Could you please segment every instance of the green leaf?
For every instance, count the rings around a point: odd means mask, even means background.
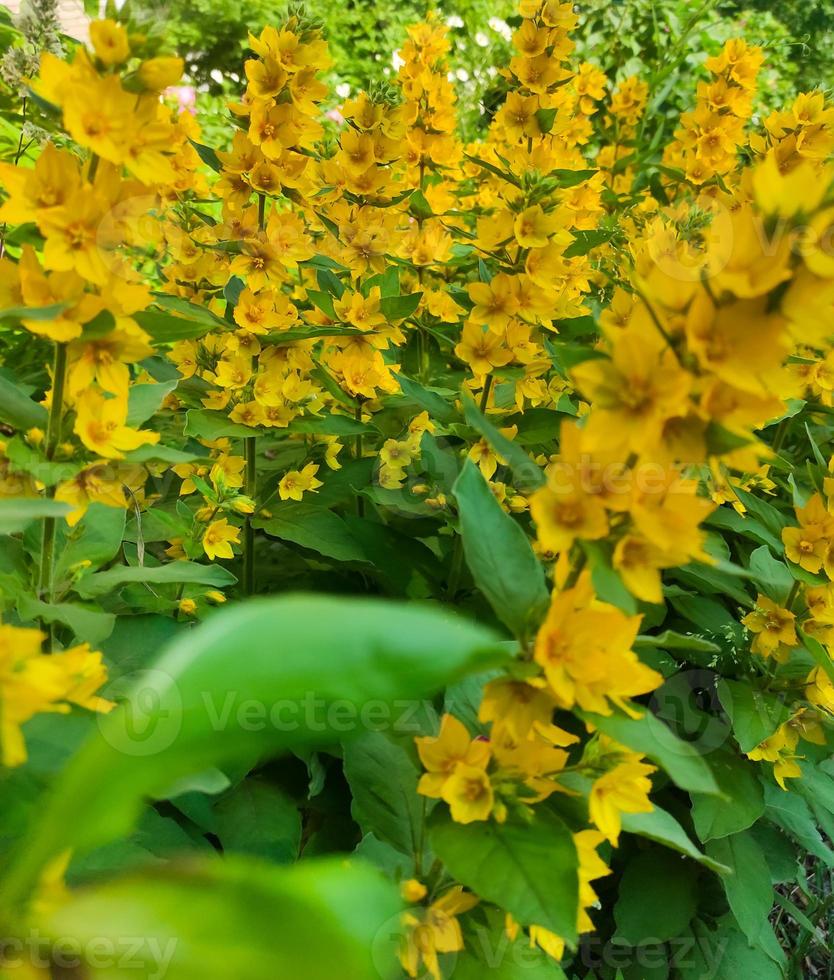
[[[668,629],[656,635],[639,635],[636,639],[634,644],[635,648],[646,647],[652,647],[667,650],[675,650],[694,651],[706,653],[721,653],[721,648],[711,641],[696,635],[684,634]]]
[[[366,562],[368,557],[354,538],[344,520],[336,513],[312,504],[286,502],[273,509],[270,519],[253,521],[254,527],[263,529],[269,535],[295,544],[341,562]]]
[[[363,978],[377,975],[375,941],[382,927],[391,927],[400,906],[394,887],[368,866],[340,858],[306,862],[293,868],[283,868],[240,857],[228,856],[149,870],[77,891],[37,926],[66,952],[68,938],[75,939],[81,950],[89,950],[92,965],[110,962],[110,966],[90,975],[116,978],[135,973],[141,977],[165,976],[167,980],[228,980],[233,977],[303,977],[307,980],[331,980],[335,976]],[[396,960],[381,964],[386,976]],[[103,958],[102,950],[113,950],[110,958]]]
[[[576,914],[578,899],[577,854],[570,830],[555,813],[539,806],[529,822],[510,817],[505,823],[478,821],[463,825],[454,823],[445,808],[436,810],[430,822],[430,838],[435,851],[453,877],[471,889],[482,898],[509,912],[518,923],[524,926],[536,924],[551,930],[572,944],[576,938]]]
[[[207,565],[189,561],[181,560],[160,566],[122,566],[84,576],[75,586],[75,590],[82,598],[94,598],[114,591],[124,585],[134,583],[144,583],[156,585],[177,584],[196,584],[218,588],[234,585],[237,580],[235,576],[225,568],[217,564]]]
[[[409,201],[409,213],[419,219],[424,220],[433,216],[433,212],[430,205],[422,191],[418,189],[411,194]]]
[[[0,420],[23,432],[34,427],[46,429],[48,418],[47,410],[41,405],[32,400],[29,395],[16,383],[0,372]]]
[[[761,817],[765,809],[762,787],[759,781],[756,767],[751,763],[730,752],[722,752],[711,755],[711,769],[723,797],[692,793],[692,815],[696,832],[702,841],[725,837],[748,829]]]
[[[517,187],[521,186],[518,178],[508,170],[503,170],[490,162],[464,152],[464,158],[493,174]]]
[[[135,384],[130,387],[128,399],[127,425],[134,427],[138,427],[156,413],[167,396],[177,387],[178,381],[174,380],[168,382],[152,384]]]
[[[730,720],[734,734],[742,751],[746,753],[750,751],[775,732],[791,715],[790,707],[773,695],[762,692],[749,681],[735,681],[721,678],[717,685],[717,692],[722,705]]]
[[[349,436],[362,435],[376,432],[375,428],[363,422],[359,422],[349,416],[332,413],[319,416],[310,416],[293,420],[288,427],[288,431],[295,432],[323,434],[342,436]]]
[[[231,422],[225,415],[209,410],[191,409],[186,414],[186,420],[184,430],[185,435],[199,438],[212,440],[223,437],[238,438],[246,438],[257,434],[258,429]]]
[[[752,946],[760,946],[777,962],[785,959],[769,921],[773,903],[773,889],[765,856],[752,834],[741,833],[710,842],[707,849],[710,856],[731,868],[733,874],[722,877],[721,881],[732,912],[739,927]]]
[[[417,785],[420,773],[407,750],[382,732],[367,732],[358,738],[346,743],[343,748],[344,772],[352,792],[351,814],[363,832],[391,845],[403,854],[413,857],[420,853],[424,810],[433,806],[434,802],[417,794]]]
[[[794,578],[786,564],[774,558],[768,546],[763,545],[750,553],[749,568],[753,576],[753,580],[764,594],[781,604],[785,602],[794,582]]]
[[[333,296],[329,293],[324,291],[307,288],[306,293],[308,299],[320,310],[333,321],[337,320],[334,304]]]
[[[214,832],[223,846],[224,853],[233,852],[263,858],[279,864],[291,864],[297,859],[301,840],[301,816],[294,802],[281,790],[259,778],[247,778],[217,800],[213,808]]]
[[[15,436],[6,443],[5,455],[11,464],[11,468],[14,472],[27,473],[46,486],[51,487],[65,480],[72,479],[81,469],[84,464],[79,461],[71,461],[55,462],[47,460],[43,452],[43,445],[36,447],[31,446],[20,436]]]
[[[604,229],[581,230],[573,229],[574,242],[565,249],[564,256],[568,258],[585,255],[593,249],[609,241],[612,236],[612,232]]]
[[[28,319],[40,321],[51,321],[57,319],[67,308],[69,304],[65,303],[59,303],[36,307],[11,307],[0,310],[0,322],[7,320],[16,321],[23,319]]]
[[[512,471],[516,485],[524,492],[537,489],[545,484],[545,476],[542,470],[524,451],[521,447],[505,437],[486,417],[478,408],[471,398],[463,397],[464,412],[467,423],[479,432],[496,453],[505,460]]]
[[[634,718],[618,714],[607,716],[583,712],[582,717],[608,736],[631,749],[647,756],[665,770],[670,777],[680,788],[693,792],[712,794],[719,792],[713,776],[703,758],[693,746],[681,740],[662,722],[648,710],[642,717]]]
[[[662,808],[656,806],[648,813],[622,813],[622,827],[626,832],[638,835],[677,851],[720,874],[727,873],[729,869],[724,865],[701,853],[675,818]]]
[[[633,615],[638,612],[637,602],[626,587],[620,575],[613,566],[611,556],[611,549],[597,542],[583,541],[581,545],[587,556],[591,570],[592,584],[597,597],[603,601],[614,605],[628,614]]]
[[[424,386],[398,372],[397,380],[404,395],[429,413],[432,418],[442,422],[452,422],[459,418],[453,406],[447,398],[433,390]]]
[[[828,652],[816,638],[803,631],[799,631],[804,645],[811,654],[818,666],[822,668],[830,680],[834,683],[834,662]]]
[[[639,854],[630,860],[620,881],[618,899],[613,911],[616,925],[616,940],[634,946],[663,943],[680,936],[686,929],[694,916],[697,906],[697,867],[694,863],[682,861],[668,850],[653,848]]]
[[[0,499],[0,534],[8,535],[17,533],[23,530],[34,521],[50,517],[57,518],[63,517],[73,509],[68,504],[43,497],[11,498]]]
[[[83,851],[125,833],[133,824],[145,798],[158,794],[182,776],[269,752],[332,743],[334,702],[338,703],[339,728],[344,730],[346,713],[353,713],[354,728],[338,734],[343,739],[361,734],[363,712],[369,704],[384,712],[396,700],[424,697],[470,672],[481,671],[506,659],[492,632],[435,608],[377,600],[286,595],[279,598],[255,600],[217,611],[208,622],[177,637],[151,671],[137,675],[123,704],[99,720],[98,729],[64,771],[27,838],[19,847],[16,865],[7,869],[0,890],[0,907],[25,900],[46,862],[68,847]]]
[[[719,921],[717,930],[709,929],[704,923],[696,922],[693,926],[693,938],[691,942],[684,941],[680,944],[675,958],[676,976],[679,980],[703,980],[708,977],[712,980],[783,980],[783,970],[765,953],[759,949],[751,948],[745,935],[736,928],[732,915]]]
[[[215,149],[189,138],[189,141],[196,151],[202,162],[215,172],[219,173],[224,169]]]
[[[92,609],[73,603],[47,603],[28,596],[21,596],[17,604],[18,612],[23,620],[33,622],[40,620],[47,623],[60,623],[69,627],[79,642],[87,642],[96,647],[112,633],[116,618],[114,614]]]
[[[412,316],[418,307],[423,295],[422,291],[411,294],[386,297],[382,297],[380,301],[380,311],[389,322],[400,320]]]
[[[705,522],[705,526],[726,530],[730,530],[758,543],[765,544],[775,553],[781,555],[783,550],[779,534],[773,534],[764,524],[752,517],[740,515],[729,506],[716,508]]]
[[[547,610],[549,599],[543,568],[521,526],[510,516],[504,512],[477,467],[467,459],[452,489],[458,505],[465,557],[476,584],[501,620],[516,637],[527,636]]]
[[[153,296],[157,305],[164,308],[173,310],[193,321],[205,323],[211,329],[228,329],[229,325],[227,321],[218,316],[206,307],[191,302],[183,297],[161,292],[154,292]],[[229,284],[235,281],[237,277],[233,277]]]
[[[199,338],[214,330],[220,329],[219,325],[204,318],[196,319],[155,310],[146,310],[134,313],[134,319],[151,337],[157,343],[171,343],[182,340]]]
[[[551,131],[556,115],[557,110],[554,106],[550,108],[539,108],[534,114],[540,130],[542,134],[546,134]]]
[[[549,175],[554,177],[558,180],[560,188],[568,188],[576,186],[587,181],[596,175],[598,171],[593,169],[569,170],[571,169],[556,169],[549,172]],[[610,236],[610,232],[605,233]],[[576,230],[572,233],[576,234]]]
[[[834,868],[834,853],[823,840],[807,803],[803,798],[789,790],[785,791],[774,783],[768,782],[764,786],[766,813],[769,819],[800,843],[805,850],[819,858],[830,868]]]

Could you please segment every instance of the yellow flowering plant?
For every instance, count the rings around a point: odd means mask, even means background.
[[[75,937],[78,970],[123,977],[118,937],[137,936],[132,963],[153,975],[190,976],[513,977],[727,976],[802,977],[803,960],[773,925],[774,907],[818,946],[834,837],[834,435],[831,430],[834,287],[834,109],[820,92],[801,92],[784,108],[759,117],[756,83],[766,52],[736,37],[707,59],[670,141],[652,139],[657,77],[611,76],[575,55],[576,11],[558,0],[520,0],[500,102],[474,142],[460,138],[446,27],[436,16],[407,30],[391,80],[335,102],[323,79],[330,65],[327,38],[302,9],[252,35],[223,144],[204,143],[198,119],[165,98],[184,65],[122,12],[92,23],[89,41],[62,57],[46,52],[27,90],[52,128],[42,144],[0,165],[0,528],[5,534],[0,567],[0,949],[8,936],[30,976],[48,976],[62,937]],[[786,893],[797,884],[808,902],[803,912]]]

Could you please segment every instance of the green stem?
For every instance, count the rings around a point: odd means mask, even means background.
[[[481,413],[485,413],[486,411],[493,382],[493,376],[488,373],[482,392],[480,402],[480,409]]]
[[[255,557],[254,553],[255,541],[254,528],[251,521],[252,515],[247,515],[244,525],[244,559],[243,592],[246,597],[254,594],[255,580]],[[245,472],[244,479],[245,492],[254,502],[256,491],[256,438],[252,436],[244,439]]]
[[[459,586],[463,563],[463,540],[462,535],[459,530],[454,541],[450,565],[450,570],[447,585],[447,596],[449,601],[453,601],[457,594]]]
[[[790,418],[783,418],[778,424],[772,445],[773,452],[777,453],[780,451],[787,433],[790,420]]]
[[[363,438],[361,432],[355,436],[354,455],[357,460],[362,458],[363,452]],[[357,494],[356,501],[357,514],[360,518],[364,516],[364,499],[361,494]],[[355,408],[355,420],[361,424],[362,420],[362,403],[357,396]]]
[[[64,394],[67,366],[67,350],[65,344],[56,342],[54,352],[52,390],[45,445],[45,459],[51,463],[55,455],[61,436]],[[50,516],[44,520],[38,580],[38,595],[41,600],[49,602],[53,601],[53,576],[54,548],[56,532],[56,518]],[[48,486],[46,492],[48,498],[54,498],[55,486]],[[46,632],[51,633],[51,626]]]

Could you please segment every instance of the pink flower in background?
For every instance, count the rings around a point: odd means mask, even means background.
[[[197,91],[193,86],[172,86],[164,90],[164,96],[172,99],[177,102],[177,110],[179,114],[188,110],[193,116],[196,112]]]
[[[344,124],[344,118],[340,111],[336,108],[332,108],[325,113],[326,118],[330,119],[340,125]]]

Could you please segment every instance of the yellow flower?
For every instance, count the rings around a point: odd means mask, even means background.
[[[107,677],[101,653],[91,651],[87,644],[52,655],[44,654],[40,648],[45,637],[39,630],[0,625],[0,762],[6,766],[17,766],[26,761],[27,755],[21,725],[40,712],[68,712],[70,703],[96,711],[109,711],[114,705],[95,694]]]
[[[287,472],[279,483],[279,494],[282,500],[292,500],[301,501],[304,492],[315,492],[324,484],[315,477],[319,468],[317,464],[309,463],[301,471],[295,470]]]
[[[797,760],[802,757],[794,755],[799,739],[799,733],[795,726],[789,721],[783,724],[770,736],[746,754],[752,761],[766,761],[772,763],[774,777],[782,790],[787,790],[784,779],[791,778],[801,778],[802,772]]]
[[[649,798],[652,786],[649,775],[656,771],[655,767],[639,761],[629,760],[618,764],[610,771],[596,779],[592,787],[589,799],[589,811],[591,819],[600,831],[613,845],[617,846],[622,825],[621,820],[621,813],[634,813],[649,812],[654,808]]]
[[[449,804],[453,821],[463,824],[488,819],[493,809],[494,795],[490,779],[484,769],[458,762],[450,776],[445,780],[440,797]]]
[[[470,297],[475,305],[470,314],[470,318],[474,323],[487,326],[492,332],[499,333],[508,324],[518,308],[515,280],[504,273],[499,273],[488,283],[478,282],[469,284],[467,288]]]
[[[235,556],[231,545],[240,543],[240,529],[230,524],[225,517],[210,523],[203,534],[202,543],[204,551],[208,558],[213,561],[218,558],[230,559]]]
[[[405,931],[398,954],[401,965],[410,978],[418,978],[421,961],[434,980],[442,980],[437,954],[457,952],[464,948],[463,936],[457,916],[473,908],[479,901],[475,895],[465,892],[461,886],[454,886],[424,909],[403,912],[402,921]]]
[[[89,28],[90,38],[97,58],[107,66],[115,66],[123,63],[130,57],[130,50],[127,32],[123,26],[110,19],[102,19],[91,23]]]
[[[159,433],[135,429],[127,426],[127,401],[120,398],[106,398],[93,388],[89,388],[79,394],[76,403],[76,416],[74,431],[89,450],[97,455],[112,459],[123,459],[125,453],[146,444],[156,444],[159,440]]]
[[[544,548],[555,553],[567,551],[576,540],[596,540],[606,536],[609,526],[605,508],[599,497],[585,492],[581,487],[560,487],[551,479],[548,484],[533,493],[530,499],[530,511],[536,525],[538,540]]]
[[[334,309],[338,318],[342,321],[364,331],[371,330],[385,323],[385,317],[380,311],[380,287],[373,287],[365,297],[359,292],[352,292],[346,291],[340,299],[334,301]]]
[[[542,248],[546,246],[550,237],[562,226],[562,220],[554,213],[546,214],[540,205],[535,205],[525,209],[516,216],[514,223],[514,234],[517,242],[524,248]]]
[[[661,675],[642,664],[631,648],[638,632],[641,617],[627,615],[612,605],[596,600],[591,589],[589,575],[583,574],[575,587],[562,592],[554,592],[549,610],[536,638],[534,659],[542,668],[550,688],[560,705],[568,709],[577,703],[583,710],[611,714],[610,702],[629,711],[626,699],[654,690],[662,681]]]
[[[484,328],[474,320],[468,320],[464,325],[461,339],[455,348],[455,354],[469,365],[476,375],[488,374],[493,368],[508,364],[513,358],[513,353],[504,342],[504,338]]]
[[[779,661],[787,660],[791,648],[799,645],[795,629],[795,615],[766,596],[759,594],[756,600],[756,608],[740,621],[755,635],[752,645],[752,651],[766,657],[772,656]]]
[[[145,87],[153,91],[159,91],[175,85],[182,78],[184,67],[183,59],[176,57],[155,57],[143,61],[138,70],[138,77]]]
[[[114,703],[97,695],[96,692],[103,686],[107,679],[107,669],[103,661],[103,656],[101,652],[91,650],[87,643],[53,654],[51,659],[63,673],[65,686],[61,699],[96,712],[107,713],[115,707]]]
[[[436,737],[427,736],[415,738],[420,759],[427,772],[422,775],[418,787],[418,793],[433,798],[440,798],[446,782],[451,776],[458,764],[463,764],[470,768],[485,770],[490,758],[490,744],[481,740],[472,740],[464,724],[451,714],[444,714],[441,720],[440,731]]]

